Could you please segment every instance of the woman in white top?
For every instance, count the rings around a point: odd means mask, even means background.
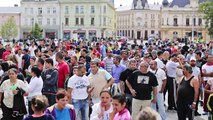
[[[41,71],[37,66],[33,66],[31,70],[31,76],[32,76],[28,87],[29,89],[28,104],[28,108],[29,106],[28,111],[29,109],[29,114],[33,114],[33,112],[31,108],[31,102],[32,98],[38,95],[42,95],[42,91],[41,93],[43,85],[43,81],[41,77]]]
[[[15,95],[17,98],[17,94],[19,96],[27,96],[28,94],[28,90],[27,86],[23,81],[18,79],[17,77],[17,73],[18,73],[17,69],[12,68],[8,71],[9,77],[9,79],[4,81],[1,85],[0,88],[0,103],[2,108],[3,116],[2,120],[22,120],[25,113],[23,113],[19,111],[14,111],[14,104],[18,101],[14,101]],[[21,104],[25,106],[24,104],[24,100],[23,102],[22,100],[23,104],[21,102],[19,98],[19,105]],[[12,113],[16,112],[17,114],[17,116],[13,116],[14,114]],[[2,93],[4,97],[2,98]],[[15,100],[17,100],[16,98]],[[1,101],[2,100],[4,101]]]
[[[99,103],[95,103],[97,104],[93,105],[92,109],[92,113],[90,117],[90,120],[109,120],[110,118],[110,114],[113,110],[113,107],[111,103],[112,98],[110,92],[106,90],[102,91],[101,90],[100,96],[101,102]]]

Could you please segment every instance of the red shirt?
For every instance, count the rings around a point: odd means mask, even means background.
[[[8,55],[10,55],[10,51],[5,51],[2,56],[2,59],[5,60],[5,57]]]
[[[58,68],[58,88],[64,88],[64,83],[66,79],[65,76],[69,74],[70,70],[69,72],[69,66],[66,62],[62,61],[64,62],[58,63],[56,67]]]

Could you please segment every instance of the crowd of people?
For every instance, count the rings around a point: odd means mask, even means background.
[[[175,41],[165,40],[166,41],[158,40],[139,43],[135,40],[133,44],[125,40],[120,42],[110,39],[101,39],[96,41],[74,40],[69,40],[65,41],[57,40],[33,40],[27,43],[18,42],[12,45],[0,43],[0,75],[1,79],[0,90],[0,103],[3,114],[2,120],[98,120],[167,120],[166,111],[177,112],[178,120],[193,120],[195,116],[201,115],[198,111],[198,105],[203,106],[203,114],[208,116],[212,119],[213,110],[212,106],[213,92],[213,42],[205,43],[186,42],[182,45]]]

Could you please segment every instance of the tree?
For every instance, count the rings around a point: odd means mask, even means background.
[[[7,39],[9,40],[14,38],[17,37],[18,33],[18,31],[16,23],[14,17],[9,17],[6,22],[2,25],[0,33],[2,37],[2,38]]]
[[[209,35],[213,35],[213,1],[209,1],[207,2],[201,3],[199,6],[199,11],[205,14],[204,17],[205,21],[206,19],[205,25],[209,32]]]
[[[42,38],[42,34],[43,30],[41,29],[37,23],[35,23],[35,24],[31,30],[30,33],[33,38],[38,39]]]

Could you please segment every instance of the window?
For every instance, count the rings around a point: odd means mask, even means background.
[[[42,14],[42,8],[38,8],[38,14]]]
[[[196,18],[193,18],[193,25],[196,26]]]
[[[79,18],[76,18],[75,20],[75,24],[78,25],[79,25]]]
[[[31,8],[30,13],[33,14],[33,8]]]
[[[95,18],[93,18],[95,17],[91,18],[91,25],[94,25],[95,23]]]
[[[69,18],[65,18],[65,25],[69,25]]]
[[[162,18],[162,25],[164,25],[164,18]]]
[[[91,6],[91,13],[95,13],[95,7],[93,6]]]
[[[202,26],[202,18],[199,18],[198,23],[199,26]]]
[[[145,22],[144,27],[147,28],[147,22]]]
[[[38,18],[38,24],[41,25],[42,25],[42,18]]]
[[[188,17],[186,20],[186,26],[189,26],[190,25],[190,21]]]
[[[28,10],[26,7],[25,10],[25,14],[29,13],[27,12]]]
[[[47,13],[50,14],[50,8],[47,8]]]
[[[25,18],[25,25],[28,25],[28,20],[29,19]]]
[[[84,18],[80,18],[81,25],[84,25]]]
[[[84,6],[80,6],[80,13],[83,14],[84,12]]]
[[[178,26],[178,19],[176,18],[174,18],[173,23],[174,26]]]
[[[105,27],[106,23],[106,17],[104,17],[103,24]]]
[[[106,13],[106,6],[104,6],[104,13]]]
[[[34,18],[31,18],[31,25],[34,25]]]
[[[53,12],[55,15],[56,11],[56,8],[54,6],[53,8]]]
[[[151,27],[155,27],[155,21],[153,20],[151,20]]]
[[[50,25],[50,20],[51,19],[47,18],[47,25]]]
[[[69,7],[67,6],[65,6],[65,14],[69,14]]]
[[[53,18],[53,25],[56,25],[56,18]]]
[[[79,11],[79,6],[76,6],[75,9],[75,13],[77,13],[78,15]]]
[[[156,32],[153,30],[151,30],[151,34],[154,34]]]

